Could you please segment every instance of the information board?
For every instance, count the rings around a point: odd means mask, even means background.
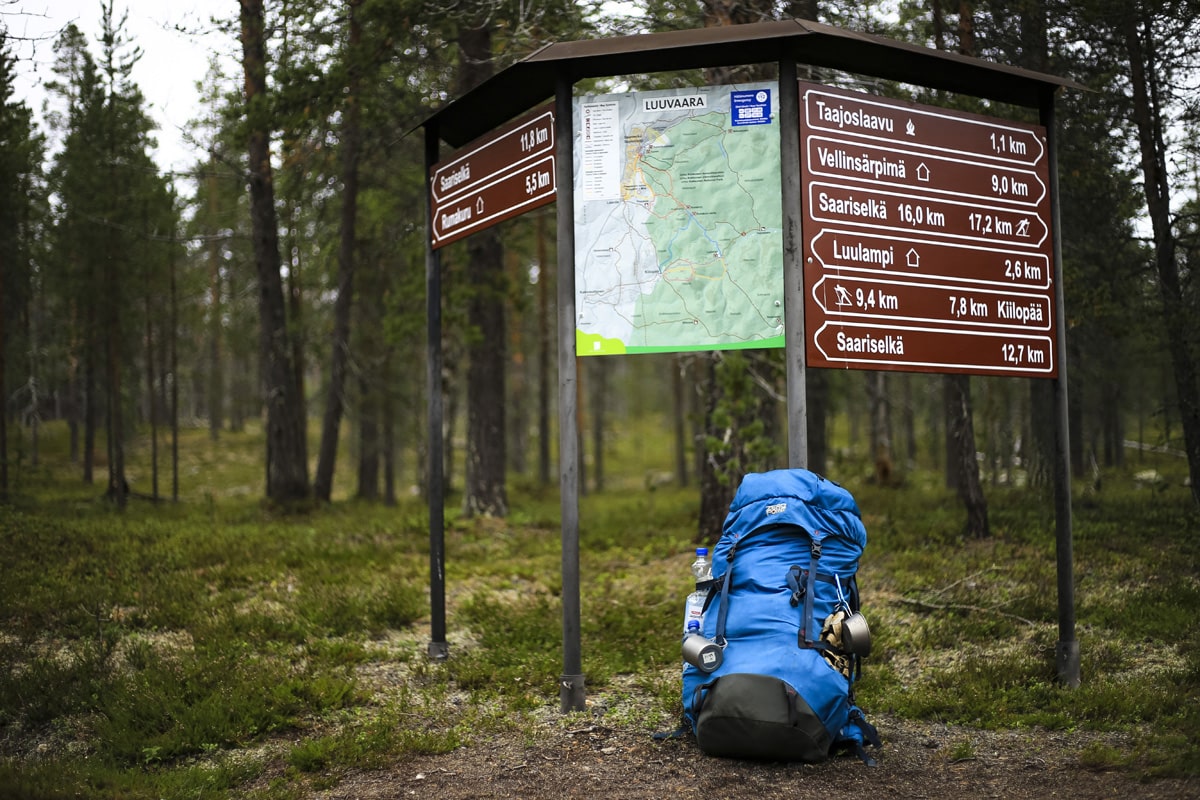
[[[803,83],[800,87],[800,127],[807,362],[809,366],[885,370],[1055,377],[1057,373],[1048,157],[1045,128]]]
[[[580,97],[575,99],[574,222],[575,226],[576,346],[580,356],[771,347],[783,347],[783,267],[779,99],[775,82],[738,86],[716,86]]]

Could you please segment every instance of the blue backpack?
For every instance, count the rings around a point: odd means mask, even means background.
[[[683,667],[683,713],[704,753],[717,756],[788,761],[822,761],[835,749],[853,748],[867,764],[875,764],[864,746],[880,746],[878,735],[854,703],[852,687],[859,674],[861,660],[869,651],[869,633],[860,613],[856,574],[867,537],[857,505],[848,490],[808,470],[794,469],[748,474],[738,488],[712,557],[712,579],[699,638],[685,641],[684,652],[700,653]]]

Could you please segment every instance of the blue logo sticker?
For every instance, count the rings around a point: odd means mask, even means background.
[[[736,91],[731,93],[731,122],[733,127],[752,125],[771,124],[771,102],[769,88],[744,91]]]

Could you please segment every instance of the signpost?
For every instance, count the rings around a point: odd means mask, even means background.
[[[432,246],[436,249],[488,227],[554,201],[557,188],[554,158],[555,146],[554,110],[552,105],[545,105],[473,142],[431,168]]]
[[[800,125],[807,352],[809,366],[1047,377],[1057,376],[1048,158],[1044,128],[800,83]]]

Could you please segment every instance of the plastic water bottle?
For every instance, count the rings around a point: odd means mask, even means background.
[[[687,596],[685,608],[684,631],[684,636],[694,633],[699,633],[702,629],[704,606],[708,593],[708,587],[701,585],[711,580],[711,566],[708,556],[708,549],[704,547],[696,548],[696,559],[690,567],[696,583],[696,589]],[[696,630],[691,630],[694,623]]]

